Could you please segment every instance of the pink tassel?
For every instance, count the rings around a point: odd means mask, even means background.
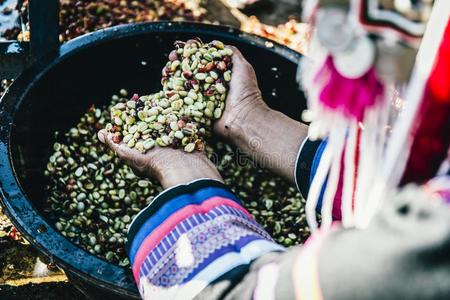
[[[314,82],[323,86],[319,95],[319,100],[324,106],[333,110],[338,110],[347,118],[356,118],[357,121],[362,121],[366,109],[372,107],[382,100],[383,92],[384,91],[382,83],[377,78],[373,67],[364,75],[356,79],[350,79],[343,76],[336,70],[331,55],[326,60],[323,66],[316,75]]]

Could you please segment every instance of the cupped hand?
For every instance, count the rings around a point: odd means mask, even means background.
[[[204,152],[187,153],[179,149],[174,149],[167,147],[156,147],[144,153],[142,153],[135,149],[130,149],[125,143],[115,144],[112,139],[112,134],[108,134],[105,130],[101,130],[98,134],[99,140],[110,148],[133,169],[142,175],[154,178],[160,182],[164,189],[180,184],[185,184],[197,179],[208,178],[223,181],[219,173],[214,165],[206,156]]]
[[[252,111],[267,107],[262,98],[261,92],[259,88],[255,72],[251,65],[237,48],[233,46],[228,46],[233,50],[232,61],[233,65],[232,72],[232,78],[230,82],[230,87],[226,101],[225,109],[221,118],[214,123],[214,131],[223,137],[233,139],[233,135],[239,130],[242,123],[251,122],[249,114]]]

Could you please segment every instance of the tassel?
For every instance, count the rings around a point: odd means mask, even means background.
[[[358,165],[360,155],[356,139],[360,139],[362,134],[370,143],[371,157],[362,159],[366,163],[373,160],[377,153],[375,140],[377,136],[376,129],[363,131],[357,134],[360,123],[364,121],[368,111],[377,111],[382,105],[384,93],[383,84],[377,79],[374,68],[371,68],[359,78],[348,78],[340,74],[334,64],[332,56],[328,55],[325,59],[323,64],[314,75],[305,75],[305,78],[312,78],[309,97],[316,95],[318,101],[311,101],[310,109],[313,117],[309,133],[311,137],[321,138],[329,136],[327,145],[320,162],[308,196],[306,208],[307,220],[312,231],[317,227],[317,221],[315,215],[315,211],[323,184],[327,181],[321,212],[322,216],[322,226],[329,227],[332,222],[332,213],[338,187],[340,175],[344,174],[344,180],[341,205],[343,221],[346,225],[350,226],[354,224],[353,207],[358,194],[355,190],[357,179],[355,174],[359,174],[358,167],[355,163],[355,157],[358,157]],[[343,158],[346,168],[341,171]]]

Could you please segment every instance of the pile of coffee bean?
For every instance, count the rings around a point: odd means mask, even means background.
[[[120,101],[111,108],[111,117],[112,123],[106,124],[106,129],[113,134],[113,141],[117,143],[124,142],[130,148],[134,148],[143,153],[157,145],[161,147],[171,146],[175,148],[182,148],[187,152],[204,149],[204,137],[210,135],[210,129],[213,121],[220,118],[225,105],[229,81],[231,80],[231,57],[233,52],[230,48],[226,48],[222,42],[215,40],[209,43],[204,43],[197,38],[183,42],[179,41],[175,42],[175,49],[169,55],[169,60],[163,69],[161,82],[163,89],[156,93],[140,97],[135,93],[131,99],[124,101]]]
[[[204,22],[206,13],[205,4],[205,0],[60,0],[59,24],[60,28],[60,41],[64,42],[84,34],[100,29],[122,24],[156,21],[185,21]],[[29,40],[29,30],[25,32],[21,32],[20,28],[16,27],[4,35],[9,39]],[[24,0],[20,12],[26,28],[29,29],[28,19],[28,0]]]
[[[124,248],[127,228],[133,217],[144,207],[161,191],[160,185],[139,177],[110,150],[100,143],[97,137],[98,130],[103,127],[109,119],[109,110],[100,110],[92,106],[81,118],[79,123],[62,137],[59,142],[54,143],[53,147],[54,153],[50,156],[45,173],[49,180],[47,188],[48,196],[48,206],[46,210],[49,216],[55,223],[55,228],[72,241],[88,251],[105,258],[109,261],[126,267],[129,263]]]
[[[127,90],[122,90],[113,97],[110,105],[101,109],[93,106],[81,117],[77,125],[61,136],[58,136],[45,171],[48,180],[46,214],[56,229],[74,243],[91,253],[121,266],[130,266],[124,248],[127,228],[135,215],[153,200],[162,189],[158,183],[150,179],[139,177],[110,150],[105,147],[97,138],[97,132],[110,121],[110,111],[111,107],[124,100],[127,94]],[[211,138],[205,150],[209,157],[216,165],[226,183],[235,193],[254,217],[272,236],[280,244],[288,246],[304,242],[309,234],[304,213],[304,198],[287,182],[264,169],[259,168],[229,145]]]
[[[306,201],[295,187],[284,179],[257,165],[245,154],[228,144],[218,140],[211,140],[206,147],[206,151],[209,157],[215,164],[226,184],[242,202],[247,209],[255,218],[269,233],[277,242],[287,247],[305,242],[310,233],[307,223],[304,209]]]
[[[206,11],[203,7],[202,0],[100,0],[71,0],[67,1],[61,1],[60,20],[60,28],[65,30],[61,32],[60,40],[65,41],[89,32],[121,24],[136,23],[162,20],[183,21],[203,21]]]

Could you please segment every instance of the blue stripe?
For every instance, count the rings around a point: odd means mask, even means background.
[[[324,140],[319,146],[314,156],[311,168],[310,177],[309,182],[310,180],[310,186],[312,182],[316,173],[322,156],[325,149],[327,145],[327,140]],[[323,185],[321,191],[316,207],[316,211],[320,213],[322,206],[323,198],[328,179],[328,176],[327,176]]]
[[[181,185],[173,187],[160,193],[156,198],[135,217],[129,227],[127,234],[127,241],[125,245],[127,253],[129,252],[130,244],[137,232],[145,221],[151,216],[157,212],[165,203],[176,197],[186,194],[191,194],[195,192],[204,188],[210,188],[214,187],[223,189],[233,194],[224,184],[218,181],[209,179],[202,179],[193,182],[186,185]]]
[[[238,199],[231,193],[224,189],[213,187],[205,188],[198,191],[193,194],[185,194],[174,198],[167,202],[141,226],[131,242],[131,246],[129,252],[130,261],[133,265],[135,256],[141,244],[148,235],[174,213],[188,205],[193,204],[201,204],[206,200],[216,196],[223,197],[234,201],[240,204]]]
[[[219,210],[217,207],[212,210],[203,216],[207,217],[205,216],[212,214],[216,214],[217,216],[221,216],[228,217],[226,216],[238,217],[249,223],[244,227],[248,230],[254,231],[257,234],[262,235],[267,234],[259,225],[255,220],[242,213],[241,216],[238,212],[232,213],[228,212],[221,214],[214,213]],[[147,255],[151,255],[153,252],[153,255],[157,261],[147,267],[152,268],[162,256],[157,253],[162,251],[162,247],[161,243],[156,246],[154,250]],[[187,219],[177,225],[178,231],[179,233],[176,233],[176,228],[172,231],[177,234],[177,239],[179,238],[179,234],[183,234],[187,232],[186,230],[182,229],[182,225],[187,223]],[[202,224],[210,222],[212,226],[216,226],[219,220],[214,220],[210,218],[204,218],[204,221],[198,224]],[[246,224],[241,224],[238,219],[225,220],[225,221],[236,226],[243,226]],[[170,234],[164,238],[162,242],[168,241]],[[175,240],[168,248],[172,247],[176,242]],[[231,211],[235,211],[235,208],[227,208]]]

